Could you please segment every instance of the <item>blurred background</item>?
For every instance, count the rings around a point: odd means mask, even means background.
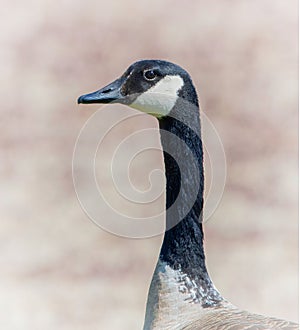
[[[180,1],[88,1],[64,0],[57,2],[46,0],[4,1],[1,10],[1,122],[1,184],[0,329],[142,329],[147,291],[161,243],[162,236],[142,240],[124,239],[105,232],[91,222],[81,208],[73,187],[71,166],[74,144],[82,126],[99,107],[78,107],[75,101],[79,95],[98,89],[116,78],[134,61],[145,58],[159,58],[174,62],[189,70],[200,95],[201,106],[218,131],[224,146],[228,165],[225,190],[218,208],[205,227],[207,260],[209,271],[217,287],[228,300],[243,309],[297,321],[298,311],[298,2],[274,0],[191,1],[184,3]],[[142,165],[150,163],[161,169],[161,154],[146,156],[135,168],[136,185],[144,183],[145,170]],[[118,133],[135,132],[136,121],[128,122]],[[142,125],[156,128],[156,120],[145,115]],[[110,164],[104,152],[97,164]],[[111,186],[108,175],[106,183],[108,191]],[[119,137],[111,135],[111,143]]]

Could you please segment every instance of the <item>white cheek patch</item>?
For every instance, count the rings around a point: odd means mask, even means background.
[[[137,109],[143,112],[151,114],[157,117],[165,116],[168,115],[174,106],[178,97],[178,91],[183,87],[184,83],[183,79],[178,75],[168,75],[161,79],[158,83],[142,94],[138,96],[136,100],[128,106]]]

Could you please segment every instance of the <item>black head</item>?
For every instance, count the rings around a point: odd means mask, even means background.
[[[99,90],[89,94],[83,95],[78,98],[78,103],[122,103],[144,112],[152,114],[158,117],[162,117],[167,115],[171,111],[179,97],[185,99],[198,107],[198,104],[196,92],[189,75],[186,71],[177,65],[166,61],[158,60],[143,60],[134,63],[126,70],[122,76],[110,84]]]

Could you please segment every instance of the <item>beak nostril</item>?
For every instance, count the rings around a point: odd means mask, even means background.
[[[105,94],[110,92],[114,89],[110,88],[109,88],[107,89],[102,91],[103,94]]]

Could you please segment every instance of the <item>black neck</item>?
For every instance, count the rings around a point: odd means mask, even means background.
[[[166,230],[160,254],[160,261],[165,262],[173,269],[188,275],[192,279],[214,298],[209,298],[209,303],[205,300],[204,304],[218,303],[221,299],[218,293],[214,289],[206,269],[203,245],[202,215],[203,205],[204,178],[203,159],[203,150],[200,131],[200,115],[198,106],[191,106],[190,109],[184,109],[177,104],[169,116],[159,120],[161,132],[161,141],[164,153],[164,157],[166,181]],[[184,112],[186,118],[181,118]],[[178,137],[178,141],[174,135]],[[182,143],[178,143],[179,139]],[[175,205],[174,209],[171,205]]]
[[[166,181],[166,231],[161,251],[160,258],[175,269],[185,269],[189,268],[199,270],[206,270],[204,261],[202,221],[203,195],[204,186],[203,165],[203,151],[200,133],[200,127],[199,110],[195,109],[192,124],[182,122],[177,115],[165,117],[159,121],[161,132],[161,141],[164,153],[164,157]]]

